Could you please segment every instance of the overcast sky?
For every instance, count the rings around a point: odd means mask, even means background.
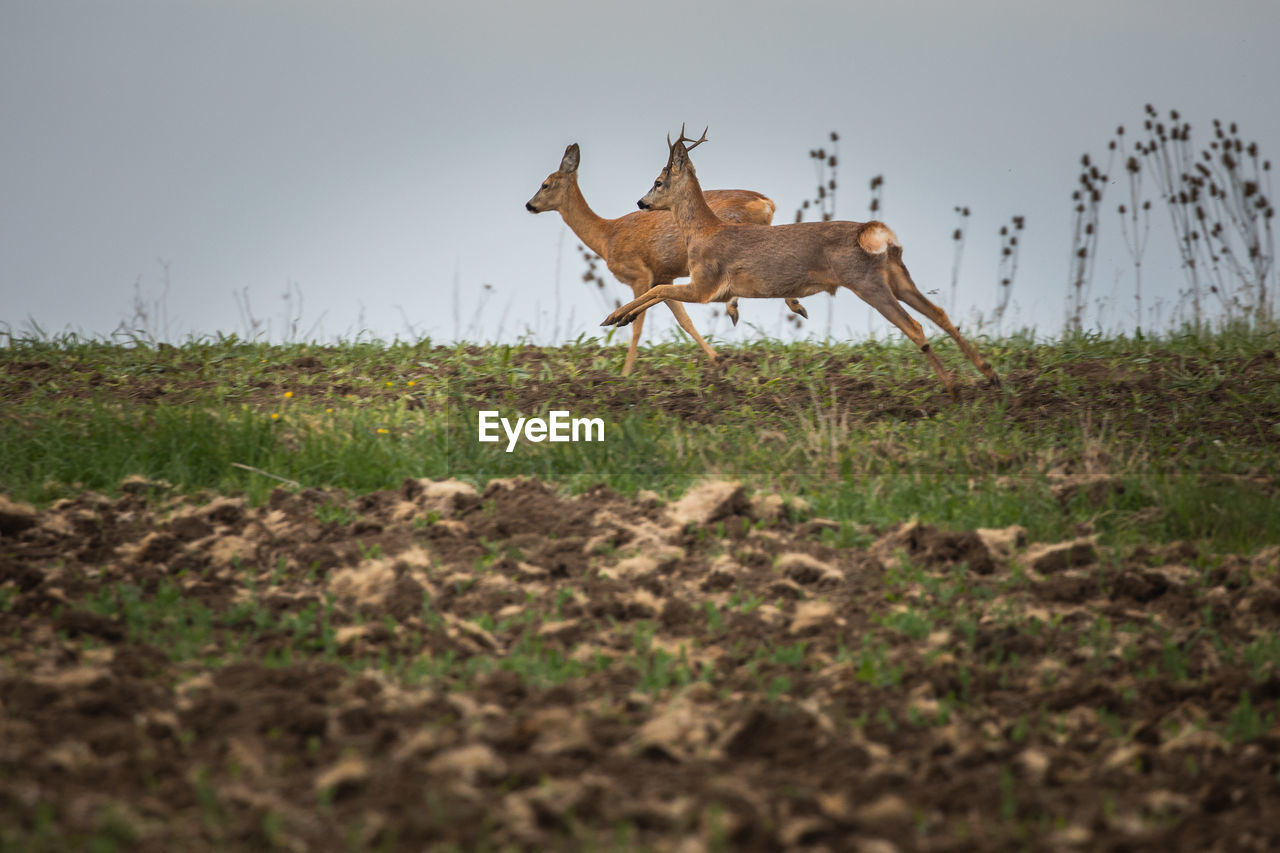
[[[0,323],[106,335],[132,316],[135,295],[151,310],[149,331],[171,337],[248,331],[242,303],[279,338],[293,319],[297,334],[329,339],[366,330],[378,336],[560,341],[591,333],[626,287],[611,280],[604,295],[582,284],[577,241],[555,212],[532,216],[523,207],[571,141],[582,144],[580,184],[589,203],[605,217],[630,212],[666,161],[665,134],[710,124],[709,141],[692,156],[704,188],[743,187],[770,194],[784,223],[816,185],[809,151],[840,132],[838,218],[866,220],[869,177],[884,174],[883,217],[900,236],[915,279],[949,308],[956,204],[972,209],[954,317],[969,326],[996,304],[998,228],[1017,213],[1027,221],[1007,325],[1032,325],[1043,335],[1062,329],[1071,243],[1071,197],[1082,152],[1102,153],[1117,124],[1138,131],[1144,103],[1181,110],[1204,143],[1213,117],[1236,121],[1270,158],[1279,155],[1280,2],[1163,0],[853,2],[361,2],[261,0],[3,0],[0,17]],[[1133,275],[1115,220],[1119,183],[1107,199],[1091,317],[1109,327],[1133,324]],[[1169,320],[1183,285],[1164,207],[1157,202],[1144,277],[1145,299]],[[868,312],[851,292],[810,297],[809,332],[843,337],[867,334]],[[784,333],[782,304],[752,299],[736,332],[708,306],[690,306],[694,324],[723,338]],[[652,313],[645,338],[675,327],[661,307]]]

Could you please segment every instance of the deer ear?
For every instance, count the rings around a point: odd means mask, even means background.
[[[672,150],[672,160],[671,164],[674,168],[682,170],[688,166],[690,161],[686,149],[682,143],[677,143]]]
[[[579,166],[580,150],[577,143],[572,143],[566,149],[560,167],[559,171],[566,173],[576,172]]]

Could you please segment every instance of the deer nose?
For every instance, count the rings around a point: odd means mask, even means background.
[[[637,202],[638,207],[643,210],[648,209],[648,205],[642,199]]]
[[[537,213],[538,211],[536,207],[530,202],[526,202],[526,209],[530,212]]]

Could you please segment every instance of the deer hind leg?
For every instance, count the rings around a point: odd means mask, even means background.
[[[954,399],[958,398],[951,376],[932,349],[921,325],[902,308],[888,284],[887,277],[868,278],[854,284],[845,283],[845,285],[897,327],[914,343],[927,358],[946,390]]]
[[[1000,387],[1001,382],[995,371],[973,346],[962,336],[944,311],[920,292],[904,266],[899,269],[891,260],[888,270],[890,286],[894,296],[925,316],[954,339],[964,354],[987,379],[993,387]]]

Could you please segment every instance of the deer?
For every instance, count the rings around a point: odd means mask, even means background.
[[[637,203],[641,210],[670,210],[686,244],[689,262],[690,283],[657,285],[607,316],[602,326],[626,326],[657,301],[701,303],[722,302],[736,298],[800,298],[819,292],[835,293],[839,287],[848,288],[902,331],[924,354],[952,399],[959,399],[952,377],[932,350],[921,326],[903,307],[903,302],[943,329],[994,388],[1001,384],[998,375],[971,344],[963,338],[944,311],[921,294],[902,260],[903,248],[894,232],[882,222],[822,221],[773,226],[726,222],[715,216],[705,201],[688,151],[707,141],[705,129],[699,140],[687,139],[682,125],[680,138],[673,144],[668,136],[669,158],[652,187]]]
[[[654,287],[672,283],[675,278],[688,275],[687,252],[671,213],[656,211],[636,211],[615,219],[601,218],[589,207],[578,186],[577,173],[580,162],[580,148],[576,142],[566,148],[558,170],[547,177],[525,207],[530,213],[558,210],[564,221],[589,249],[602,257],[611,273],[630,288],[637,298]],[[757,192],[746,190],[713,190],[705,193],[704,200],[712,214],[730,221],[753,222],[767,227],[777,207],[772,200]],[[666,302],[681,328],[691,336],[714,364],[717,354],[697,331],[681,303]],[[622,371],[624,377],[633,371],[643,323],[642,311],[634,315],[631,339]],[[785,303],[794,312],[806,318],[808,314],[798,300],[788,298]],[[735,326],[738,320],[737,302],[730,302],[725,309]]]

